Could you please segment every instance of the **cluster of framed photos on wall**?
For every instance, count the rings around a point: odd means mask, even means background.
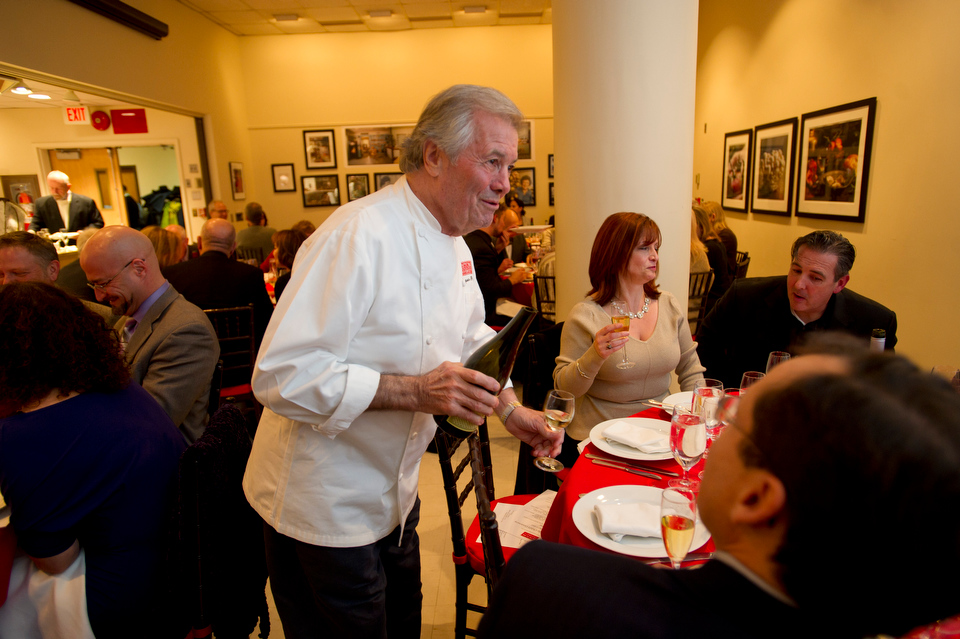
[[[346,146],[347,167],[397,165],[402,144],[413,133],[413,124],[367,127],[343,127],[343,140]],[[337,170],[335,129],[303,130],[304,157],[307,171]],[[339,206],[342,202],[338,173],[319,175],[304,175],[299,178],[304,207]],[[366,173],[345,174],[347,202],[356,200],[396,182],[403,174],[396,171],[373,173],[372,177]],[[536,185],[534,168],[517,168],[511,173],[510,182],[526,206],[536,206]],[[294,163],[271,164],[274,193],[296,192],[297,186]],[[518,135],[518,160],[531,160],[533,156],[532,123],[524,120]],[[553,178],[553,156],[549,155],[549,174]],[[550,200],[553,205],[552,182],[550,188]],[[234,175],[234,165],[239,163],[231,163],[231,175]],[[235,189],[234,199],[238,199]]]
[[[769,214],[860,222],[864,222],[872,141],[877,98],[863,100],[804,114],[799,118],[792,118],[726,134],[724,139],[722,195],[721,204],[726,210]]]

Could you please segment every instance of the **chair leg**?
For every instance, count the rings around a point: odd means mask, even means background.
[[[464,564],[457,565],[455,574],[456,578],[455,633],[455,639],[464,639],[467,635],[468,591],[470,583],[474,575],[474,573],[468,562]]]

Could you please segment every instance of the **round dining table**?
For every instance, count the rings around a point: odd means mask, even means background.
[[[622,470],[594,464],[586,455],[591,454],[601,456],[615,463],[637,463],[630,460],[618,459],[600,450],[592,443],[588,443],[562,483],[542,528],[540,539],[607,552],[614,552],[591,541],[576,526],[573,516],[573,509],[580,497],[598,489],[621,485],[650,486],[663,489],[672,477],[664,475],[662,480],[655,480]],[[657,469],[680,473],[682,468],[673,459],[641,462],[655,473]],[[631,416],[669,421],[671,415],[658,408],[652,408]],[[711,539],[699,548],[691,548],[690,552],[714,552],[714,545]],[[703,461],[691,470],[691,477],[695,477],[702,469]]]

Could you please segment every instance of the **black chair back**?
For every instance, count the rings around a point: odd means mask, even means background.
[[[217,309],[209,309],[204,311],[214,328],[220,345],[223,370],[222,387],[231,387],[250,384],[256,355],[253,303],[246,306]]]
[[[703,319],[706,309],[705,301],[714,279],[714,273],[712,269],[710,271],[690,273],[688,300],[688,319],[691,335],[696,335],[696,331]]]
[[[556,301],[555,276],[538,275],[534,274],[534,293],[536,301],[536,307],[540,312],[543,319],[550,322],[556,322]]]

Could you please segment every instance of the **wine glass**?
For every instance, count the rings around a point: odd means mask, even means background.
[[[696,503],[694,494],[688,491],[676,488],[667,488],[663,490],[661,501],[661,529],[663,541],[669,558],[674,569],[679,569],[692,544],[695,530],[696,514]]]
[[[740,393],[743,394],[753,385],[765,376],[765,373],[754,371],[748,371],[743,374],[740,385]]]
[[[693,413],[700,415],[704,418],[708,434],[711,427],[711,422],[715,423],[716,406],[723,395],[723,385],[720,380],[712,379],[702,379],[695,382],[693,402]]]
[[[546,397],[544,404],[544,415],[548,429],[557,432],[564,430],[574,416],[575,408],[575,398],[572,393],[560,390],[551,390]],[[564,465],[559,461],[551,457],[543,456],[535,459],[534,463],[536,467],[547,472],[558,472],[564,469]]]
[[[689,472],[700,460],[705,452],[706,438],[703,418],[688,408],[675,404],[671,421],[670,446],[675,459],[681,466],[683,471],[682,476],[677,485],[693,490],[695,482],[689,479]]]
[[[769,354],[766,367],[766,373],[769,373],[776,366],[790,359],[790,353],[783,351],[774,351]]]
[[[629,342],[629,337],[628,340],[623,346],[622,351],[622,361],[616,365],[618,369],[629,369],[635,366],[635,362],[628,361],[626,353],[627,345]],[[630,321],[630,317],[625,315],[620,315],[612,317],[612,323],[622,325],[622,331],[629,331]]]

